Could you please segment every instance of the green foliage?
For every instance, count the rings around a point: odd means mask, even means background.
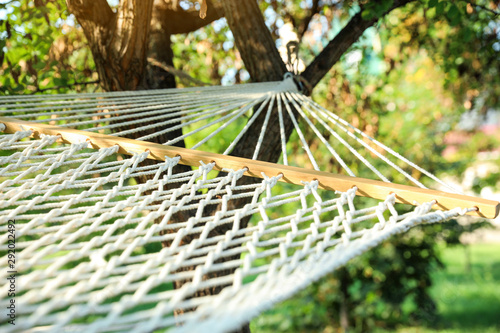
[[[388,0],[390,1],[373,2],[369,2],[364,6],[362,14],[362,18],[365,20],[370,20],[376,18],[381,17],[386,14],[393,4],[395,2],[392,0]]]
[[[455,100],[470,101],[468,108],[473,107],[476,99],[480,95],[487,100],[486,104],[492,107],[498,107],[500,103],[500,79],[498,62],[500,61],[500,43],[497,34],[498,15],[484,9],[490,7],[490,1],[477,1],[473,5],[466,1],[436,1],[430,0],[428,4],[429,9],[422,8],[415,4],[411,5],[402,23],[392,24],[392,20],[388,20],[388,30],[392,35],[408,33],[413,37],[406,43],[401,44],[401,53],[413,56],[414,52],[419,52],[424,48],[436,64],[442,67],[442,71],[446,74],[445,87],[455,94]]]
[[[73,16],[69,14],[64,1],[32,1],[22,0],[11,2],[7,5],[0,7],[0,15],[3,19],[0,23],[0,44],[0,94],[27,94],[47,90],[54,92],[66,92],[73,91],[73,85],[97,80],[97,74],[93,72],[94,68],[93,60],[82,32],[77,26]],[[80,92],[86,85],[74,87]]]
[[[230,31],[223,18],[213,24],[191,33],[182,35],[176,35],[172,36],[172,46],[174,54],[174,66],[188,73],[199,80],[215,85],[233,83],[239,83],[244,80],[248,80],[248,73],[244,70],[242,61],[234,47],[234,42]]]

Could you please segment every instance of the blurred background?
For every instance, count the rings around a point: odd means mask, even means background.
[[[417,164],[469,194],[500,201],[500,16],[499,1],[455,1],[423,0],[411,3],[384,16],[355,43],[314,90],[313,99]],[[362,332],[366,331],[429,332],[500,332],[500,220],[483,220],[464,217],[441,224],[418,227],[385,243],[303,290],[294,297],[261,314],[251,322],[252,332]],[[101,91],[91,52],[81,28],[62,0],[9,1],[0,0],[0,95],[23,94],[89,92]],[[293,71],[301,72],[354,14],[372,4],[366,1],[267,0],[259,2],[265,20],[285,61]],[[245,83],[250,80],[225,19],[221,18],[195,31],[185,34],[171,34],[174,67],[169,70],[176,75],[178,87],[207,83],[212,85]],[[293,135],[286,148],[300,160],[298,141]],[[179,6],[186,9],[199,8],[198,1],[180,1]],[[320,158],[325,148],[311,141],[310,146]],[[305,125],[303,129],[308,138],[315,137]],[[351,168],[356,169],[355,160],[348,161]],[[323,160],[321,165],[331,165],[333,161]],[[111,8],[116,8],[118,1],[110,1]],[[307,18],[309,22],[305,30],[301,25]],[[375,6],[367,15],[380,9]]]

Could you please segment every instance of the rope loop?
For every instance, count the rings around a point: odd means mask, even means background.
[[[291,78],[293,79],[295,84],[300,92],[304,95],[309,96],[311,93],[313,88],[311,84],[304,77],[300,75],[297,75],[291,72],[288,72],[284,74],[284,80]]]

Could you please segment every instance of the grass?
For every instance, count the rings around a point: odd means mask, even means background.
[[[500,244],[476,244],[468,247],[467,251],[462,247],[448,248],[443,251],[443,261],[447,267],[443,270],[434,275],[435,286],[432,291],[442,317],[442,324],[446,327],[465,332],[477,331],[482,332],[489,330],[496,332],[500,330]],[[471,258],[468,264],[467,257]]]
[[[461,246],[442,248],[442,258],[445,268],[433,274],[433,282],[432,295],[437,303],[440,319],[435,327],[401,327],[395,332],[402,333],[420,333],[443,332],[450,333],[475,332],[479,333],[500,332],[500,244],[474,244],[465,248]]]

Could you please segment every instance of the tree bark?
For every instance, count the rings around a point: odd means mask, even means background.
[[[162,0],[154,0],[154,10],[152,15],[148,57],[152,58],[159,62],[173,67],[173,57],[174,57],[171,45],[171,34],[166,28],[166,22],[168,22],[168,17],[165,17],[166,6],[166,2]],[[146,79],[146,84],[149,89],[175,88],[176,86],[175,76],[159,67],[149,63],[147,64]]]
[[[122,0],[116,14],[112,11],[106,0],[94,0],[90,1],[80,0],[66,0],[70,12],[74,14],[81,25],[89,43],[100,79],[101,84],[104,89],[109,91],[132,90],[142,88],[146,63],[152,9],[154,0]]]
[[[248,0],[244,1],[236,0],[220,0],[224,9],[226,18],[234,37],[236,46],[240,53],[246,68],[254,82],[278,81],[282,80],[287,70],[280,56],[273,39],[266,25],[262,14],[255,0]]]

